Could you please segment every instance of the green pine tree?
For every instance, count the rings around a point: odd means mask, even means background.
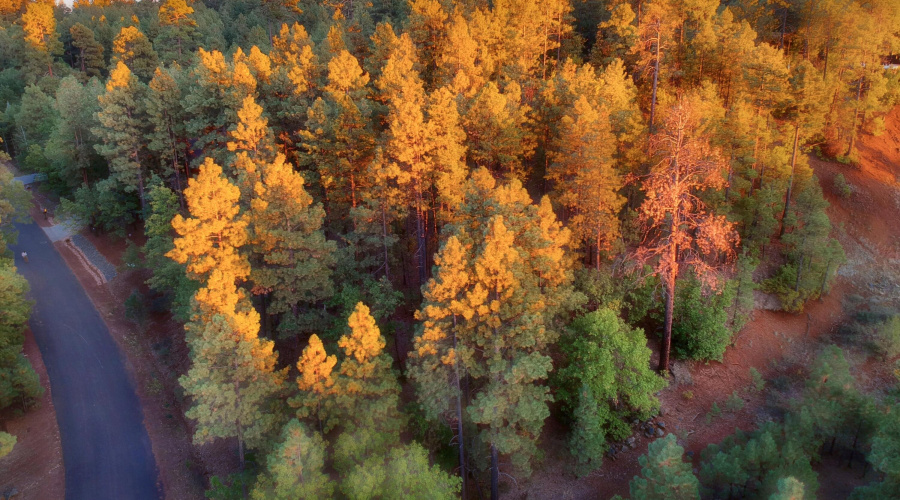
[[[638,459],[642,468],[641,476],[636,476],[630,483],[631,498],[635,500],[668,500],[699,499],[699,482],[692,472],[690,463],[683,461],[684,449],[678,445],[674,434],[669,434],[664,438],[657,440],[650,444],[647,455],[643,455]]]

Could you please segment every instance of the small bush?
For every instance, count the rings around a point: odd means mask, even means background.
[[[845,199],[849,199],[851,197],[853,190],[852,186],[849,184],[843,175],[839,173],[834,178],[834,189],[835,193]]]
[[[732,331],[729,326],[730,306],[734,303],[736,294],[736,283],[733,281],[726,284],[718,292],[704,293],[698,280],[692,277],[678,284],[676,291],[675,321],[673,325],[672,348],[678,357],[699,360],[721,360],[724,353],[732,338]]]
[[[124,304],[125,308],[125,317],[139,326],[143,328],[145,325],[147,318],[147,310],[144,296],[137,290],[133,290],[130,296],[126,299]]]
[[[875,343],[879,352],[886,358],[891,358],[900,355],[900,316],[894,316],[879,324],[874,329]]]
[[[135,269],[141,267],[143,264],[143,260],[140,249],[132,240],[128,240],[125,250],[122,256],[122,264],[125,269]]]
[[[760,373],[756,369],[751,367],[749,372],[750,372],[751,381],[753,388],[756,392],[760,392],[764,389],[765,385],[765,381]]]
[[[725,403],[725,409],[728,411],[733,413],[741,410],[744,406],[744,400],[738,395],[737,391],[734,391],[731,396],[728,397]]]
[[[690,400],[693,399],[694,395],[692,391],[688,390],[687,390],[682,393],[682,397],[686,400]]]

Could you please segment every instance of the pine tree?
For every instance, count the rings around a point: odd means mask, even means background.
[[[380,457],[368,460],[365,464],[357,467],[344,477],[341,487],[342,491],[351,499],[382,498],[425,498],[447,500],[459,498],[460,492],[459,479],[447,474],[437,465],[429,465],[428,452],[416,442],[391,450],[384,459]]]
[[[102,143],[95,145],[96,150],[108,160],[113,177],[128,191],[138,193],[142,212],[146,211],[145,188],[146,178],[144,140],[145,119],[143,105],[146,88],[123,62],[119,61],[107,81],[105,94],[99,97],[100,110],[97,114],[99,126],[92,130]]]
[[[0,459],[11,453],[17,441],[16,436],[9,434],[5,432],[0,432]]]
[[[499,187],[486,169],[478,169],[467,185],[465,203],[460,207],[457,222],[445,227],[446,237],[455,236],[465,251],[464,258],[454,246],[445,246],[443,252],[453,252],[441,256],[442,262],[464,271],[468,279],[460,283],[459,272],[436,270],[434,279],[454,284],[446,291],[438,292],[442,286],[433,281],[427,288],[435,303],[427,302],[419,314],[426,326],[416,340],[415,363],[420,365],[413,373],[430,415],[440,415],[451,403],[457,362],[470,378],[473,396],[464,416],[480,428],[480,441],[491,447],[493,488],[498,487],[498,453],[511,454],[516,465],[526,468],[535,448],[534,442],[549,411],[546,406],[550,396],[546,387],[539,385],[551,368],[550,358],[542,352],[557,336],[553,317],[568,300],[571,275],[561,250],[571,236],[556,220],[547,197],[536,206],[518,181]],[[456,348],[448,331],[456,332]],[[454,314],[457,320],[455,328],[450,325]]]
[[[699,499],[699,483],[691,470],[691,465],[683,461],[684,449],[678,445],[674,434],[669,434],[664,438],[657,440],[650,444],[647,455],[640,456],[639,460],[642,470],[641,476],[636,476],[630,483],[631,498],[638,500],[644,500]]]
[[[158,156],[165,173],[174,174],[174,187],[182,209],[186,208],[184,200],[184,189],[189,177],[188,166],[188,148],[189,141],[184,125],[186,118],[180,103],[181,89],[178,80],[183,76],[180,69],[173,68],[158,68],[149,84],[145,105],[148,120],[151,125],[147,134],[149,141],[146,148]]]
[[[345,430],[335,444],[336,466],[340,469],[346,469],[351,463],[360,463],[372,453],[382,452],[397,441],[402,422],[398,407],[399,403],[400,387],[391,367],[392,363],[391,357],[384,352],[385,342],[367,306],[359,302],[348,319],[349,333],[341,337],[337,345],[345,352],[339,367],[335,387],[335,405],[340,414],[340,421]]]
[[[622,440],[630,434],[629,422],[633,415],[643,418],[649,417],[660,405],[655,393],[665,387],[665,381],[649,368],[651,352],[646,346],[645,338],[641,329],[632,329],[611,309],[600,309],[578,318],[571,324],[569,333],[562,339],[562,350],[566,355],[568,364],[559,370],[558,376],[560,381],[556,398],[562,402],[568,412],[585,403],[579,398],[584,385],[591,391],[591,396],[597,406],[599,421],[607,435],[616,440]]]
[[[777,480],[778,491],[773,494],[769,497],[769,500],[804,500],[805,496],[805,489],[803,483],[802,483],[793,477],[787,477]]]
[[[24,38],[28,48],[32,51],[31,58],[37,59],[46,66],[50,77],[54,77],[53,68],[53,56],[59,53],[62,49],[56,29],[56,23],[52,3],[35,1],[26,3],[26,10],[21,19],[22,27],[24,31]]]
[[[374,156],[374,134],[371,121],[371,106],[367,99],[369,76],[361,68],[356,58],[344,49],[328,62],[328,72],[325,97],[316,100],[308,110],[306,129],[301,132],[304,163],[318,170],[321,185],[325,191],[326,214],[335,220],[344,219],[351,209],[361,205],[364,193],[369,189],[370,183],[366,171]]]
[[[111,63],[111,67],[115,68],[119,62],[123,63],[142,81],[149,81],[153,76],[158,64],[158,57],[150,42],[141,30],[134,26],[126,26],[121,29],[113,41]]]
[[[569,445],[570,451],[576,460],[576,472],[578,476],[582,477],[602,466],[603,455],[606,451],[606,441],[603,426],[603,420],[598,411],[598,405],[589,386],[585,384],[581,389],[578,399],[579,403],[573,414],[575,423],[569,439]]]
[[[324,214],[320,204],[315,204],[304,188],[304,180],[280,154],[273,162],[265,165],[259,179],[255,185],[249,216],[252,230],[251,249],[258,264],[251,271],[250,278],[254,285],[254,293],[266,293],[271,299],[266,312],[282,315],[281,326],[282,334],[292,334],[300,329],[299,313],[332,296],[331,270],[335,264],[335,243],[327,240],[321,228]]]
[[[536,140],[530,126],[528,115],[530,107],[522,103],[520,87],[514,82],[508,84],[503,93],[493,82],[488,82],[474,99],[471,105],[464,115],[464,125],[467,135],[469,148],[468,153],[470,161],[508,179],[523,179],[525,175],[523,161],[530,158],[534,151]]]
[[[237,437],[239,445],[239,459],[244,464],[244,445],[254,448],[262,444],[267,434],[277,423],[277,414],[267,407],[271,398],[281,391],[287,370],[275,370],[277,353],[273,352],[273,343],[258,338],[259,317],[252,309],[248,314],[250,321],[243,322],[215,313],[187,324],[188,342],[191,349],[191,368],[178,380],[193,403],[184,415],[197,422],[193,440],[199,444],[208,443],[217,438]]]
[[[103,57],[103,47],[100,43],[96,41],[93,31],[80,23],[76,23],[70,29],[70,33],[72,37],[72,44],[78,51],[76,62],[77,67],[89,78],[94,76],[101,77],[105,64]]]
[[[158,17],[160,29],[159,33],[154,41],[161,60],[165,63],[173,62],[183,65],[190,61],[190,53],[194,50],[197,24],[193,17],[194,9],[184,0],[165,0],[159,7]]]
[[[82,85],[73,75],[60,80],[56,93],[56,109],[59,114],[55,129],[45,144],[44,152],[54,171],[48,175],[56,178],[69,188],[73,188],[90,183],[90,177],[96,177],[98,159],[95,147],[97,140],[91,129],[97,125],[95,114],[99,109],[99,95],[103,93],[103,88],[95,78],[86,85]]]
[[[624,184],[613,163],[615,144],[606,113],[591,106],[584,96],[574,103],[572,110],[563,117],[560,132],[550,168],[546,177],[554,182],[559,201],[570,210],[569,226],[577,239],[595,250],[595,265],[599,271],[602,252],[610,253],[617,248],[620,235],[618,214],[626,200],[618,192]]]
[[[301,500],[325,498],[330,498],[333,491],[333,485],[329,476],[323,472],[326,454],[326,445],[320,434],[308,431],[304,425],[296,420],[291,420],[282,431],[280,443],[266,458],[266,472],[259,478],[250,496],[255,499]]]
[[[335,379],[333,371],[337,361],[336,356],[327,354],[321,341],[317,335],[313,334],[297,363],[297,368],[300,374],[296,381],[300,393],[291,401],[291,405],[298,409],[297,414],[299,418],[315,417],[320,429],[326,432],[339,422],[328,413],[334,413],[334,387]]]
[[[202,283],[208,282],[215,271],[232,280],[247,278],[251,268],[241,250],[248,240],[247,221],[238,217],[240,190],[223,176],[222,168],[206,157],[196,178],[189,181],[185,194],[191,218],[176,215],[172,221],[172,226],[178,235],[174,241],[174,248],[166,255],[178,263],[185,264],[189,277]]]
[[[710,286],[715,285],[716,267],[703,258],[718,258],[731,256],[737,237],[730,223],[723,217],[710,213],[701,199],[694,195],[695,190],[723,188],[725,183],[721,170],[721,159],[718,152],[709,146],[708,138],[701,135],[700,118],[692,105],[683,101],[669,109],[664,128],[653,139],[654,156],[659,159],[644,183],[646,198],[641,208],[640,218],[644,233],[653,237],[645,241],[636,253],[637,262],[652,263],[665,289],[665,326],[659,366],[660,371],[668,370],[676,282],[683,268],[692,268],[696,276]]]
[[[178,196],[168,188],[157,182],[148,191],[149,214],[145,221],[144,229],[147,239],[142,249],[144,253],[146,267],[154,272],[145,283],[156,292],[168,295],[172,302],[170,307],[176,317],[183,321],[190,319],[191,299],[196,292],[198,287],[196,282],[187,277],[185,266],[173,260],[166,255],[174,248],[173,237],[172,220],[179,211]]]

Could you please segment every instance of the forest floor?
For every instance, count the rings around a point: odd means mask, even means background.
[[[757,308],[751,321],[736,336],[721,362],[675,362],[669,386],[660,393],[662,413],[652,420],[665,423],[666,432],[674,432],[697,471],[701,452],[710,444],[719,442],[738,428],[746,431],[756,428],[760,423],[781,417],[786,407],[799,396],[811,362],[825,344],[837,343],[843,347],[862,390],[878,393],[894,382],[893,364],[874,354],[864,339],[848,339],[842,328],[858,310],[900,310],[900,129],[900,106],[886,117],[887,132],[878,137],[867,135],[860,138],[860,165],[849,165],[808,157],[830,205],[828,212],[848,259],[828,295],[810,303],[800,315],[766,309],[773,299],[757,291]],[[504,498],[596,499],[628,494],[630,480],[641,472],[638,458],[645,453],[650,442],[638,428],[634,432],[636,448],[621,445],[614,461],[607,457],[601,469],[580,480],[571,471],[565,427],[551,419],[546,425],[540,446],[546,455],[528,481],[508,482]],[[870,469],[864,476],[865,466],[859,455],[849,468],[850,443],[839,443],[834,454],[824,454],[817,468],[820,486],[817,497],[825,500],[846,498],[855,487],[877,479]],[[833,179],[840,172],[852,187],[852,194],[845,198],[838,194]],[[761,392],[753,389],[749,368],[759,370],[767,384]],[[743,402],[741,409],[727,410],[725,402],[735,392]],[[723,411],[719,417],[708,415],[714,402]],[[647,343],[654,351],[654,366],[659,352],[656,340]]]

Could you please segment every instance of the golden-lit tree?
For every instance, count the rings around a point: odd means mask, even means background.
[[[31,57],[37,57],[46,64],[50,77],[54,76],[52,64],[54,54],[61,52],[62,47],[58,39],[58,34],[56,30],[56,20],[54,16],[53,3],[44,1],[35,1],[26,3],[26,10],[21,19],[22,27],[25,33],[24,38],[28,47],[34,51]]]
[[[651,150],[656,161],[642,185],[646,198],[640,209],[639,217],[645,237],[634,256],[638,263],[652,265],[653,273],[658,276],[664,288],[665,298],[665,328],[661,347],[659,367],[660,371],[668,370],[676,283],[681,274],[690,269],[705,285],[716,286],[719,263],[734,256],[739,237],[725,217],[711,213],[699,195],[702,190],[725,188],[726,182],[723,173],[723,161],[718,151],[710,146],[708,137],[700,134],[700,116],[688,101],[682,100],[668,110],[663,129],[651,138]]]

